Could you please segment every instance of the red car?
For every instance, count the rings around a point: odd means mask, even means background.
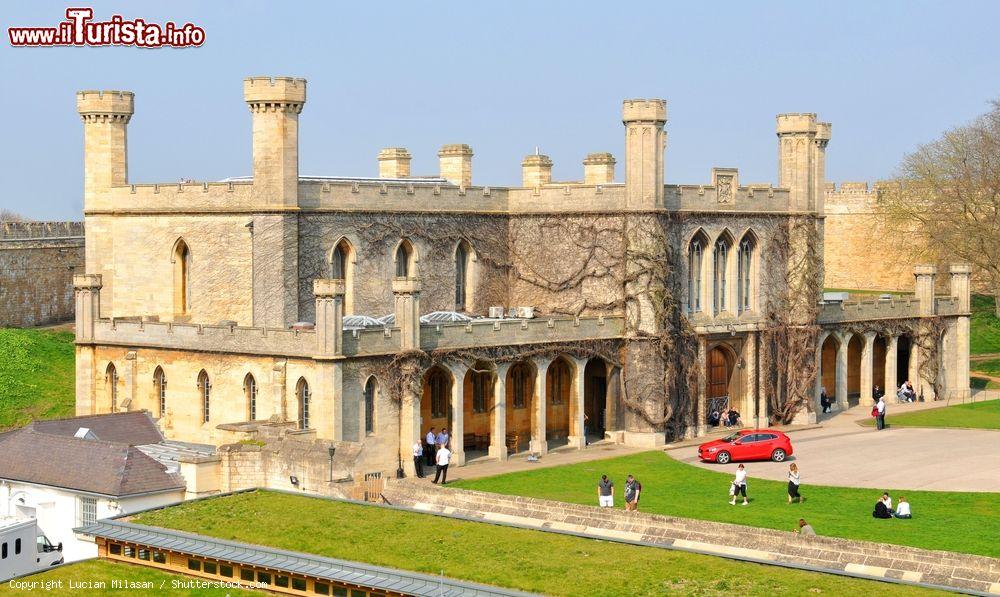
[[[791,442],[787,435],[779,431],[767,429],[744,429],[731,434],[723,438],[699,445],[698,454],[701,460],[726,464],[732,461],[749,460],[772,460],[776,462],[782,462],[793,453]]]

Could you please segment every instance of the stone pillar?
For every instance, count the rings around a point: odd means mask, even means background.
[[[118,410],[127,412],[133,410],[133,406],[138,406],[135,402],[137,386],[137,351],[127,351],[125,357],[125,366],[123,371],[124,391],[124,399],[119,401],[118,406]]]
[[[455,185],[462,187],[468,187],[472,185],[472,162],[473,152],[471,147],[466,144],[451,144],[443,146],[438,153],[440,166],[440,177]]]
[[[910,356],[908,366],[908,374],[909,380],[913,386],[915,391],[920,395],[924,392],[924,385],[921,380],[920,369],[920,349],[915,339],[912,339],[910,347]]]
[[[526,156],[522,162],[522,186],[529,188],[541,187],[551,182],[553,162],[548,156],[536,153]]]
[[[343,356],[343,324],[345,285],[345,281],[340,279],[315,279],[313,284],[315,300],[317,355],[326,357]]]
[[[818,337],[815,360],[815,365],[817,374],[814,386],[814,398],[816,405],[815,410],[820,413],[824,412],[820,404],[820,400],[823,387],[822,355],[824,342],[831,335],[827,332],[821,332]],[[833,389],[828,389],[828,398],[829,396],[829,391]]]
[[[379,178],[405,178],[410,176],[410,164],[412,157],[406,148],[398,147],[382,149],[378,155],[379,169]]]
[[[112,208],[108,192],[112,186],[128,185],[127,138],[127,126],[134,112],[134,94],[128,91],[79,91],[77,95],[77,109],[84,124],[84,207],[85,211]]]
[[[883,382],[887,397],[892,400],[898,387],[897,379],[898,357],[898,336],[892,335],[886,338],[886,349],[885,374]]]
[[[282,421],[288,421],[288,408],[286,396],[286,374],[287,360],[275,360],[272,369],[272,377],[271,381],[272,391],[272,399],[273,409]]]
[[[607,366],[607,401],[605,427],[606,431],[620,432],[622,429],[622,418],[620,412],[622,408],[621,385],[621,372],[620,368],[609,363]],[[621,441],[620,433],[616,433],[612,438],[617,443]]]
[[[420,308],[419,303],[421,287],[420,280],[413,278],[394,278],[392,282],[392,289],[395,299],[395,327],[400,328],[401,350],[416,350],[420,348]]]
[[[871,332],[867,332],[862,335],[864,341],[861,356],[860,387],[860,404],[869,404],[865,400],[871,398],[875,380],[873,379],[874,341],[877,333]]]
[[[79,416],[96,414],[96,377],[95,352],[93,344],[95,337],[95,326],[99,318],[100,308],[100,293],[102,286],[102,276],[98,274],[86,274],[73,276],[75,300],[75,325],[76,343],[75,376],[76,380],[75,391],[75,413]]]
[[[958,308],[961,314],[956,318],[955,325],[954,353],[946,356],[949,360],[954,373],[954,397],[961,399],[970,397],[970,311],[971,307],[970,284],[971,268],[967,265],[952,265],[950,269],[951,279],[951,294],[958,302]]]
[[[696,401],[694,428],[691,432],[696,436],[704,435],[706,431],[707,413],[707,338],[701,335],[698,339],[698,361],[700,364],[697,385],[697,403]]]
[[[837,354],[836,369],[836,386],[835,393],[837,406],[842,410],[849,409],[848,396],[848,348],[849,336],[842,334],[837,334],[839,342]]]
[[[316,360],[314,379],[309,380],[312,393],[310,408],[310,427],[316,430],[317,437],[324,439],[339,441],[343,440],[344,417],[343,410],[343,360],[326,358]],[[363,424],[364,404],[363,399],[361,403],[362,421],[359,431],[362,438],[364,437],[364,428]]]
[[[759,421],[759,407],[758,403],[759,381],[756,376],[757,343],[758,339],[755,331],[747,334],[743,352],[743,361],[744,365],[741,373],[745,382],[744,387],[745,399],[740,411],[743,415],[744,420],[749,421],[752,417],[755,422]]]
[[[580,449],[586,448],[585,421],[585,375],[586,359],[573,358],[574,370],[574,377],[571,395],[570,416],[570,426],[567,445]]]
[[[914,267],[915,285],[915,291],[916,297],[919,303],[919,314],[922,318],[935,315],[935,279],[937,270],[936,266],[930,265],[917,265]]]
[[[530,446],[530,451],[541,455],[547,453],[546,420],[546,409],[548,401],[546,380],[548,367],[550,363],[549,359],[535,358],[534,362],[536,373],[534,388],[534,394],[532,398],[532,430]]]
[[[469,368],[465,364],[458,362],[445,364],[454,379],[451,388],[451,409],[453,414],[451,422],[452,452],[452,463],[456,466],[464,466],[466,459],[464,448],[464,380]]]
[[[589,185],[599,185],[610,184],[614,182],[614,178],[616,161],[611,153],[589,153],[583,162],[584,168],[584,184]]]
[[[634,99],[623,101],[623,123],[626,129],[625,154],[625,170],[626,204],[629,209],[645,210],[663,207],[664,151],[666,140],[664,126],[667,119],[666,102],[661,99]]]
[[[508,457],[506,442],[506,375],[510,365],[509,363],[496,364],[496,371],[494,377],[491,440],[488,455],[501,461],[506,461]]]
[[[407,386],[403,391],[402,399],[400,405],[398,446],[404,472],[408,477],[413,477],[416,473],[413,461],[413,446],[416,441],[422,442],[420,424],[421,420],[420,411],[420,396]],[[456,440],[461,441],[460,437]]]
[[[252,116],[253,150],[253,193],[260,203],[272,206],[297,207],[298,203],[299,164],[298,157],[298,118],[306,100],[306,81],[300,78],[280,77],[251,77],[244,80],[244,97]]]

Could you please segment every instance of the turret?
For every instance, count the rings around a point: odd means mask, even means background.
[[[134,94],[128,91],[103,91],[89,90],[77,92],[77,108],[84,124],[84,211],[110,208],[106,198],[106,191],[113,186],[128,184],[127,141],[127,126],[134,112]]]
[[[449,144],[443,146],[438,153],[440,164],[440,176],[451,183],[461,187],[468,187],[472,185],[472,162],[473,152],[471,147],[466,144]]]
[[[536,153],[525,157],[522,163],[522,185],[529,188],[540,187],[550,183],[552,178],[552,169],[553,163],[549,156]]]
[[[935,280],[937,272],[937,267],[933,265],[916,265],[914,268],[915,284],[915,294],[919,304],[919,315],[922,317],[933,316],[935,312]]]
[[[666,136],[663,128],[667,119],[666,101],[661,99],[634,99],[623,101],[623,123],[626,129],[625,156],[625,181],[627,193],[627,207],[631,209],[650,209],[662,206],[663,194],[664,166],[663,158]]]
[[[399,147],[383,148],[378,156],[380,178],[405,178],[410,176],[410,165],[412,157],[406,148]]]
[[[251,77],[244,80],[244,97],[252,116],[254,193],[267,205],[292,207],[297,206],[299,166],[298,161],[298,117],[306,100],[306,79],[285,77]]]
[[[776,131],[779,139],[779,186],[790,189],[790,207],[792,211],[822,213],[825,188],[825,155],[826,147],[831,137],[831,123],[817,122],[816,113],[788,113],[778,115]]]

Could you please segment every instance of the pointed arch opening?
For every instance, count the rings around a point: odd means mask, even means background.
[[[512,448],[514,453],[518,453],[528,448],[531,436],[534,389],[536,374],[533,365],[525,360],[514,364],[507,370],[505,388],[506,393],[505,418],[505,428],[508,439],[508,446]]]
[[[304,430],[310,428],[310,410],[311,394],[309,385],[304,377],[298,380],[296,387],[296,394],[298,405],[298,428]]]
[[[328,274],[331,279],[343,280],[345,284],[344,309],[344,315],[350,315],[354,314],[353,305],[353,281],[354,277],[355,253],[353,246],[346,237],[341,237],[331,250],[328,261]]]
[[[202,420],[204,424],[210,422],[211,408],[211,384],[209,376],[205,370],[201,370],[198,376],[197,382],[202,409]]]
[[[416,251],[411,241],[404,237],[398,244],[394,253],[394,261],[393,265],[396,278],[410,278],[417,276],[416,265]]]
[[[106,368],[105,382],[106,392],[109,408],[109,412],[113,413],[118,411],[118,392],[119,378],[116,367],[113,363],[109,363]]]
[[[573,367],[565,357],[559,356],[548,367],[546,373],[546,437],[549,449],[566,443],[572,431],[571,422],[571,411],[573,376]]]
[[[154,388],[154,394],[157,404],[158,417],[161,418],[166,414],[166,391],[167,381],[162,367],[157,366],[154,372],[153,378]]]
[[[476,260],[475,252],[468,240],[462,239],[457,245],[454,258],[456,275],[455,280],[455,310],[461,312],[471,311],[475,308],[473,298],[475,274],[474,268]]]
[[[748,230],[743,236],[737,248],[737,313],[753,312],[757,310],[756,303],[758,271],[757,264],[757,242],[756,235],[752,230]]]
[[[363,407],[364,417],[364,429],[365,435],[372,435],[375,431],[375,406],[378,389],[378,381],[374,376],[370,376],[366,382],[364,388],[364,403]]]
[[[254,376],[249,372],[244,379],[243,388],[245,400],[247,421],[253,421],[257,419],[257,402],[258,390],[257,383]]]
[[[698,230],[688,244],[688,281],[687,285],[688,313],[700,313],[703,309],[703,284],[704,256],[705,250],[708,245],[708,239],[703,230]]]
[[[171,260],[173,272],[173,312],[175,317],[185,317],[190,314],[191,304],[191,252],[186,242],[182,239],[178,239],[175,243],[172,251]]]
[[[733,245],[733,239],[728,230],[724,230],[715,243],[713,250],[713,283],[712,287],[713,297],[713,308],[715,315],[730,310],[729,295],[730,290],[729,279],[729,273],[730,257]]]

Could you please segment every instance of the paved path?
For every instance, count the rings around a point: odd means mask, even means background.
[[[790,460],[798,463],[803,480],[803,493],[808,497],[808,484],[842,486],[867,487],[875,489],[907,489],[999,492],[1000,488],[1000,431],[987,430],[891,428],[892,414],[941,407],[943,403],[903,405],[890,404],[887,422],[891,427],[881,432],[869,427],[860,427],[856,422],[869,416],[870,406],[856,407],[822,422],[822,427],[790,433],[795,453]],[[751,477],[783,481],[787,479],[787,464],[768,462],[745,463]],[[686,447],[666,452],[681,461],[717,471],[734,472],[736,464],[723,466],[698,461],[696,447]]]

